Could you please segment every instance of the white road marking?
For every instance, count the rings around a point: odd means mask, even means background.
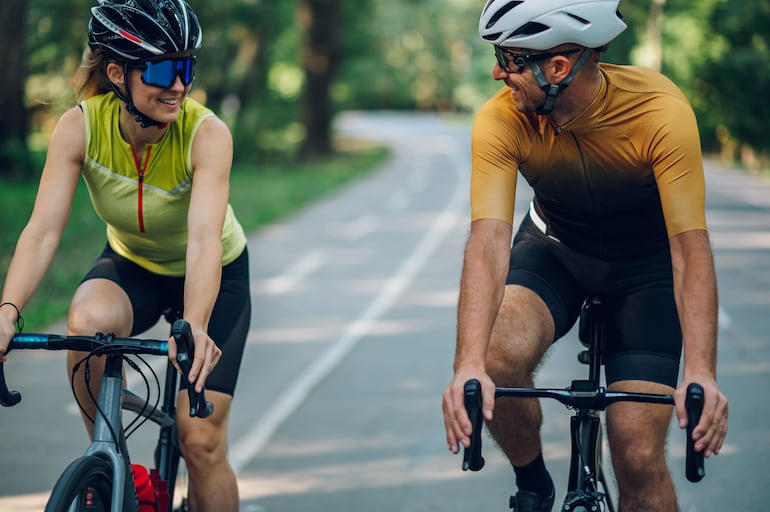
[[[346,239],[359,239],[377,230],[381,223],[378,217],[372,214],[368,214],[362,216],[351,222],[345,223],[334,223],[329,228],[333,235]]]
[[[254,292],[259,292],[271,295],[277,295],[286,293],[293,290],[304,278],[311,274],[323,265],[326,259],[325,254],[320,249],[316,249],[303,257],[281,274],[267,280],[260,284],[258,283],[254,285]]]

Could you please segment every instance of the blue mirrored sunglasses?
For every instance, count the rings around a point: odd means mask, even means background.
[[[179,76],[184,86],[189,85],[195,77],[194,70],[196,59],[194,56],[183,57],[151,61],[144,61],[130,67],[142,70],[141,77],[142,82],[147,85],[159,87],[167,89],[173,86],[177,76]]]

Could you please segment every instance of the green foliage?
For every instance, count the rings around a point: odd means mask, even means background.
[[[224,2],[192,2],[204,31],[204,42],[199,54],[198,79],[195,87],[205,93],[206,103],[217,111],[230,126],[235,136],[235,156],[237,161],[253,163],[268,158],[278,158],[293,154],[302,134],[297,135],[298,101],[303,79],[299,63],[301,35],[293,21],[299,0],[269,1],[241,0]]]
[[[399,9],[390,0],[367,0],[361,9],[357,1],[348,10],[352,37],[345,36],[346,61],[343,68],[338,97],[340,104],[346,108],[452,110],[472,108],[497,86],[490,86],[488,77],[494,62],[489,47],[481,42],[477,35],[479,3],[472,0],[455,0],[450,2],[434,0],[419,0],[405,1]],[[476,57],[479,51],[485,52],[483,60]]]
[[[80,62],[80,58],[87,42],[87,24],[90,17],[90,7],[96,3],[91,0],[67,0],[65,7],[61,0],[29,0],[28,5],[28,24],[26,41],[28,74],[27,85],[28,106],[34,109],[50,108],[58,115],[73,102],[74,97],[70,83],[70,79],[74,74]],[[75,14],[64,16],[63,12]]]
[[[500,85],[489,77],[494,63],[491,49],[477,37],[477,23],[483,0],[361,0],[343,3],[340,39],[343,58],[332,90],[336,109],[415,109],[473,111]],[[620,7],[630,27],[611,44],[603,60],[616,63],[636,62],[653,35],[648,26],[653,5],[663,4],[662,71],[680,86],[695,107],[705,145],[711,148],[724,141],[716,133],[728,133],[730,139],[768,151],[767,131],[760,128],[767,117],[768,35],[770,0],[621,0]],[[189,1],[201,19],[204,35],[193,92],[226,121],[234,133],[237,162],[254,163],[291,157],[304,136],[300,96],[305,86],[301,58],[303,41],[301,0],[231,0],[224,2]],[[73,101],[70,83],[86,41],[86,26],[94,0],[29,0],[27,47],[28,66],[27,99],[31,122],[30,147],[43,148],[53,120]]]
[[[28,169],[32,168],[35,161],[34,155],[30,153],[26,147],[19,138],[0,140],[0,166],[6,170],[6,175],[11,179],[23,179],[26,175]]]
[[[770,133],[767,129],[767,121],[770,116],[770,33],[767,26],[770,21],[770,0],[748,1],[722,1],[718,2],[711,15],[712,35],[720,44],[717,51],[710,53],[698,68],[694,83],[702,93],[711,115],[711,123],[724,129],[728,138],[751,146],[761,152],[770,153]]]

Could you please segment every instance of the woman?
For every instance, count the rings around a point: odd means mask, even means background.
[[[114,333],[118,336],[136,335],[152,327],[167,308],[179,310],[192,327],[196,353],[189,381],[199,390],[206,382],[207,398],[215,404],[214,415],[206,420],[179,415],[180,442],[190,476],[190,510],[238,510],[238,493],[235,475],[227,459],[227,431],[230,406],[250,320],[249,274],[245,235],[228,202],[232,141],[228,128],[212,112],[187,96],[194,76],[195,57],[191,53],[201,45],[201,30],[196,15],[183,0],[104,0],[91,10],[89,41],[78,76],[77,91],[82,103],[63,114],[52,134],[33,212],[19,239],[7,275],[0,308],[0,355],[4,351],[24,308],[49,267],[63,232],[80,176],[84,176],[95,210],[107,225],[107,246],[74,293],[68,316],[69,334]],[[78,399],[92,418],[94,412],[80,368],[72,377]],[[68,353],[68,375],[85,353]],[[102,371],[91,366],[91,387],[96,392]],[[180,410],[186,410],[187,392],[178,394]],[[169,351],[172,361],[176,350],[171,338]],[[93,425],[85,420],[90,433]]]

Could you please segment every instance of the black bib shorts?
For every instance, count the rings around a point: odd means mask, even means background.
[[[544,223],[539,219],[533,220],[530,213],[523,220],[512,244],[509,272],[506,283],[520,285],[532,290],[540,296],[548,306],[555,324],[555,340],[561,338],[572,328],[579,316],[583,302],[589,297],[600,296],[604,303],[609,325],[605,326],[604,354],[606,379],[608,384],[624,380],[645,380],[676,387],[682,344],[681,330],[673,293],[673,278],[669,246],[637,257],[614,260],[603,260],[574,251],[543,231]]]
[[[208,333],[222,351],[221,359],[207,378],[206,388],[233,396],[251,319],[251,302],[248,253],[245,249],[234,261],[223,267],[219,293],[209,322]],[[83,281],[96,278],[103,278],[115,282],[127,293],[133,308],[134,322],[130,336],[135,336],[154,326],[161,316],[170,311],[178,312],[183,315],[184,277],[171,277],[153,273],[116,253],[108,244]],[[182,381],[180,388],[187,384]]]

